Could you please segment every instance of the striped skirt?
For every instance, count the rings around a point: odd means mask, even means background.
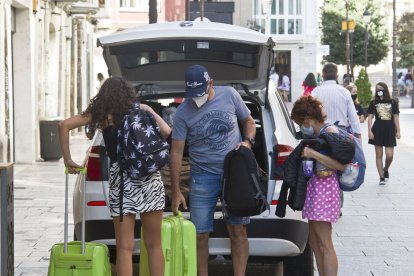
[[[165,203],[165,195],[164,186],[159,172],[147,176],[139,179],[132,179],[124,172],[123,180],[124,184],[122,210],[122,214],[137,214],[164,209]],[[120,198],[121,176],[119,172],[119,167],[117,162],[113,162],[110,168],[110,182],[109,203],[110,211],[112,216],[120,216]]]

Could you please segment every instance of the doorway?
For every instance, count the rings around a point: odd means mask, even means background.
[[[291,99],[291,51],[276,51],[276,55],[274,65],[275,63],[275,69],[277,73],[279,76],[279,82],[278,87],[286,86],[284,87],[289,89],[288,90],[287,99],[290,103]],[[286,76],[285,81],[287,77],[289,81],[289,85],[283,85],[283,76]]]

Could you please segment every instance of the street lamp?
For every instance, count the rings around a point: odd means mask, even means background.
[[[392,69],[393,89],[392,93],[392,97],[398,102],[398,98],[397,81],[396,68],[397,64],[396,59],[397,55],[397,51],[396,46],[397,48],[396,41],[397,35],[396,16],[396,0],[393,0],[393,34],[392,38],[393,38],[392,46],[393,54]]]
[[[368,63],[367,58],[367,50],[369,41],[368,28],[368,24],[370,23],[371,17],[371,13],[367,10],[365,10],[363,14],[363,20],[365,27],[365,47],[365,73],[367,70]]]
[[[265,35],[270,35],[270,25],[269,14],[271,13],[271,9],[273,1],[274,0],[262,0],[262,9],[265,14]]]
[[[352,56],[352,35],[355,29],[355,21],[353,20],[348,20],[348,16],[347,19],[342,21],[341,29],[345,32],[346,36],[346,44],[345,42],[346,50],[346,61],[347,71],[346,76],[347,76],[344,82],[347,83],[351,82],[353,77]]]

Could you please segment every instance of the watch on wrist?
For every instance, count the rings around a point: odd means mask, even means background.
[[[252,146],[254,146],[255,142],[255,139],[253,138],[245,138],[244,140],[249,142],[251,145]]]

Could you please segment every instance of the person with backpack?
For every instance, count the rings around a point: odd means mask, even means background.
[[[302,217],[309,220],[309,240],[311,247],[314,252],[319,274],[329,276],[338,274],[338,260],[332,240],[332,223],[336,222],[340,215],[340,197],[339,182],[337,172],[345,170],[345,165],[325,154],[305,146],[302,153],[302,158],[314,159],[314,166],[313,175],[309,180],[307,184],[306,198],[302,212]],[[319,137],[324,133],[338,133],[336,127],[325,122],[326,114],[323,110],[322,103],[311,96],[303,96],[295,102],[291,112],[291,117],[301,128],[303,132],[309,136]]]
[[[186,141],[187,139],[190,162],[190,191],[189,196],[191,221],[196,225],[197,239],[197,270],[199,276],[208,276],[208,268],[209,250],[208,243],[209,233],[213,231],[214,212],[218,199],[222,192],[222,181],[224,169],[224,160],[227,153],[236,148],[243,146],[250,149],[253,145],[256,132],[256,126],[248,108],[244,103],[239,93],[233,88],[229,86],[215,86],[206,68],[200,65],[194,65],[187,68],[185,73],[186,99],[176,110],[172,135],[172,143],[170,155],[170,163],[172,187],[172,212],[177,213],[180,205],[187,209],[186,201],[180,190],[179,183],[181,168],[181,162]],[[249,248],[246,225],[250,223],[250,218],[231,215],[225,219],[230,238],[234,275],[239,276],[245,275],[246,268],[249,252]],[[238,120],[243,128],[241,132],[238,126]]]
[[[374,145],[375,147],[376,163],[377,170],[380,178],[379,185],[385,185],[389,178],[389,169],[392,162],[393,161],[394,147],[396,147],[396,138],[400,140],[399,108],[397,103],[391,97],[387,85],[382,82],[376,83],[376,90],[374,98],[370,103],[367,111],[368,115],[368,130],[369,144]],[[385,146],[385,166],[383,162],[383,149]],[[374,115],[376,120],[373,122]]]
[[[86,110],[59,123],[59,138],[65,166],[71,174],[77,173],[75,169],[82,167],[71,160],[71,156],[69,144],[70,130],[86,125],[88,139],[92,139],[96,130],[102,131],[105,147],[110,160],[109,184],[110,182],[109,205],[114,224],[116,243],[116,271],[118,276],[132,276],[132,255],[135,243],[134,239],[136,214],[140,215],[144,236],[144,241],[149,252],[151,276],[164,276],[164,259],[161,244],[161,225],[165,200],[164,188],[159,171],[137,179],[131,177],[125,172],[121,175],[117,156],[118,136],[118,130],[122,128],[123,119],[131,112],[131,106],[136,106],[137,99],[133,90],[124,78],[112,77],[105,80],[98,93],[90,102]],[[171,129],[158,114],[147,105],[139,104],[139,109],[151,113],[156,122],[163,137],[169,137]]]

